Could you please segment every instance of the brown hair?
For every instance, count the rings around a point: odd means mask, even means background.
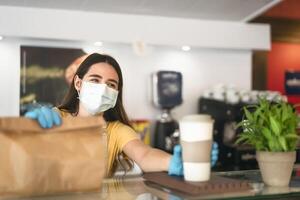
[[[112,57],[108,55],[99,54],[97,53],[93,53],[88,56],[80,65],[74,75],[72,82],[66,95],[63,100],[61,105],[58,106],[59,109],[72,113],[77,114],[79,109],[79,102],[77,90],[75,89],[74,82],[74,77],[77,75],[81,80],[89,70],[93,64],[100,63],[106,63],[110,65],[114,68],[117,73],[119,78],[118,89],[118,95],[115,107],[112,108],[104,112],[104,117],[106,121],[110,122],[115,121],[119,121],[126,125],[131,126],[127,115],[123,106],[122,94],[123,90],[123,79],[121,69],[117,61]],[[116,171],[117,166],[117,162],[119,162],[123,168],[124,168],[125,172],[133,167],[133,163],[123,152],[122,154],[125,162],[128,166],[127,167],[122,164],[119,159],[120,155],[116,158],[113,165],[112,174]]]

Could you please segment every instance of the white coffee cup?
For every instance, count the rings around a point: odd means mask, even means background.
[[[180,142],[182,147],[182,151],[184,174],[184,179],[187,181],[207,181],[210,179],[211,169],[210,157],[213,135],[213,125],[214,121],[210,115],[190,115],[182,118],[179,122],[180,138]]]

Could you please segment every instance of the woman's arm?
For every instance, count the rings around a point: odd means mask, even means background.
[[[145,144],[140,140],[136,139],[129,142],[123,147],[123,152],[134,161],[135,161],[144,172],[159,171],[168,171],[171,155],[161,150],[153,148]]]

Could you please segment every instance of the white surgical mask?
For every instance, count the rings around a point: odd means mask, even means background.
[[[82,86],[79,95],[79,99],[83,106],[87,111],[89,113],[92,115],[95,115],[102,112],[114,107],[116,103],[118,94],[118,91],[109,87],[105,84],[93,83],[85,81],[82,81]]]

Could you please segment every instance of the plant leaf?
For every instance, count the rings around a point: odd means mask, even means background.
[[[288,134],[284,136],[285,138],[290,139],[297,139],[300,137],[296,134]]]
[[[275,146],[275,142],[273,140],[269,140],[268,142],[269,150],[271,151],[275,151],[276,147]]]
[[[287,106],[288,105],[284,104],[282,106],[282,122],[283,122],[289,118],[289,114],[288,111]]]
[[[268,128],[264,127],[262,127],[262,130],[261,130],[264,136],[267,140],[272,140],[273,139],[272,136],[271,132]]]
[[[285,138],[280,136],[279,138],[278,136],[278,140],[280,145],[284,151],[287,151],[288,149],[287,145],[286,140]]]
[[[251,121],[253,121],[253,117],[251,113],[249,112],[247,108],[244,108],[244,111],[247,119]]]
[[[273,116],[269,116],[270,121],[271,129],[275,134],[276,136],[280,136],[281,128],[279,123]]]

